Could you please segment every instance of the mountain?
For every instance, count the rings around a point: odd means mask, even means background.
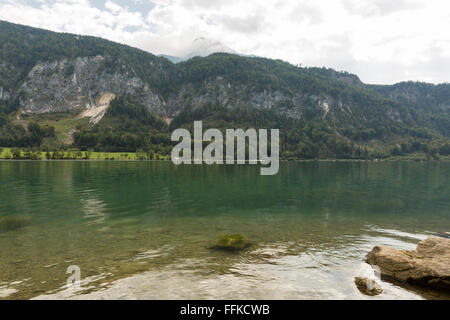
[[[201,37],[194,40],[189,50],[189,54],[185,55],[185,60],[198,56],[201,57],[205,57],[210,55],[214,53],[224,53],[237,54],[237,52],[230,48],[226,46],[220,42],[210,39]]]
[[[179,57],[168,55],[162,54],[158,56],[164,57],[174,63],[177,63],[188,60],[193,57],[205,57],[215,53],[224,53],[237,54],[237,52],[230,48],[226,46],[220,42],[202,37],[195,39],[192,43],[187,49],[187,53],[183,57]]]
[[[411,82],[401,82],[391,86],[381,85],[372,85],[368,87],[380,93],[384,96],[399,102],[422,113],[427,122],[427,126],[435,128],[445,136],[450,138],[450,83],[438,84],[433,84],[409,81]]]
[[[430,156],[445,155],[449,141],[449,84],[435,85],[419,83],[404,83],[391,86],[366,85],[356,75],[323,68],[301,68],[283,61],[238,55],[219,43],[202,38],[195,40],[191,59],[174,64],[166,57],[152,55],[144,51],[98,38],[53,32],[0,21],[0,116],[0,146],[39,146],[65,148],[69,145],[84,149],[116,151],[133,151],[152,148],[156,152],[167,153],[170,148],[170,130],[179,126],[191,128],[193,120],[204,120],[204,126],[223,128],[251,127],[280,128],[283,158],[341,158],[384,157],[420,152]],[[54,127],[55,136],[50,135],[48,127]],[[209,54],[216,51],[226,52]]]
[[[175,56],[163,54],[161,54],[157,56],[165,58],[167,59],[173,63],[178,63],[186,60],[187,59]]]

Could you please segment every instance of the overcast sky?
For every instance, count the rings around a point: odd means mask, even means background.
[[[283,0],[276,1],[262,0],[151,0],[70,0],[66,1],[44,0],[0,0],[0,19],[56,31],[98,36],[137,47],[155,54],[164,53],[179,56],[186,54],[187,47],[195,38],[204,37],[219,41],[240,53],[281,59],[305,66],[324,66],[357,74],[365,83],[392,83],[408,80],[415,80],[431,82],[450,82],[450,1],[446,0]]]

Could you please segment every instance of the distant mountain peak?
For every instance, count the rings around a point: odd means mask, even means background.
[[[210,55],[214,53],[222,53],[239,54],[235,50],[225,45],[219,41],[203,37],[199,37],[194,39],[190,45],[185,50],[186,54],[181,57],[174,56],[162,54],[160,55],[166,58],[175,63],[187,60],[191,58],[196,56],[205,57]]]
[[[204,57],[210,55],[214,53],[226,53],[237,54],[237,52],[229,47],[218,41],[202,37],[194,39],[194,40],[188,52],[190,52],[184,58],[188,59],[195,56],[199,56]]]

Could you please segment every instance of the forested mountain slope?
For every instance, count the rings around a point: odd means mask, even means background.
[[[61,148],[74,147],[85,149],[128,151],[153,149],[166,153],[172,143],[168,138],[171,129],[181,126],[190,128],[194,120],[204,120],[206,127],[278,127],[281,132],[283,158],[344,158],[385,157],[420,152],[433,156],[445,155],[449,137],[450,89],[448,84],[436,85],[417,83],[403,83],[392,86],[365,85],[354,75],[323,68],[303,68],[278,60],[221,53],[203,57],[197,57],[175,64],[164,58],[133,48],[99,38],[57,33],[0,21],[0,146]]]

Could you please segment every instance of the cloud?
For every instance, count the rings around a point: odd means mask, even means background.
[[[184,55],[195,38],[203,37],[219,41],[238,52],[281,59],[306,66],[325,66],[358,74],[363,81],[371,83],[391,83],[406,80],[417,80],[435,82],[449,82],[450,48],[448,31],[450,27],[450,2],[443,0],[368,0],[363,2],[355,0],[270,0],[262,2],[258,0],[237,1],[201,0],[90,0],[0,0],[0,19],[47,29],[102,37],[137,47],[156,54]]]
[[[291,12],[290,16],[289,17],[290,19],[308,23],[309,24],[315,24],[323,22],[323,17],[322,13],[318,8],[311,4],[303,2],[296,5]]]
[[[343,0],[343,4],[348,11],[353,14],[356,14],[367,17],[368,16],[382,16],[390,14],[395,12],[402,11],[413,10],[417,9],[421,7],[420,1],[412,0],[368,0],[364,1],[352,0]]]
[[[262,15],[253,14],[253,15],[243,17],[239,17],[227,15],[221,15],[213,16],[210,20],[212,24],[220,25],[225,30],[227,30],[241,33],[248,34],[256,33],[262,30],[265,24],[265,17]]]
[[[105,7],[106,8],[114,14],[118,14],[123,11],[123,8],[120,6],[116,4],[111,1],[107,0],[104,5]]]

